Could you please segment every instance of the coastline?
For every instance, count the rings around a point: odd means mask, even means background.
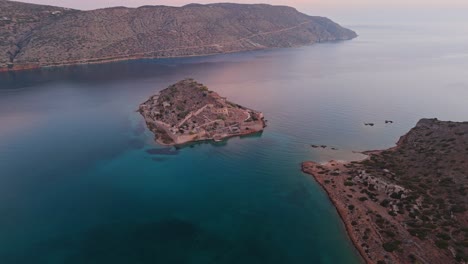
[[[103,58],[86,59],[68,62],[63,62],[47,64],[14,64],[10,67],[0,67],[0,73],[9,72],[18,72],[32,70],[55,68],[58,68],[70,66],[91,65],[113,63],[120,62],[144,60],[174,59],[179,58],[184,58],[209,57],[219,55],[240,53],[245,52],[264,51],[282,49],[296,48],[317,45],[315,44],[330,43],[336,43],[353,40],[354,38],[350,39],[346,39],[329,41],[323,41],[313,42],[308,44],[302,45],[295,45],[288,47],[271,47],[267,48],[263,47],[255,47],[251,49],[244,49],[200,54],[173,56],[127,56]]]
[[[338,214],[345,229],[348,237],[354,248],[357,252],[363,262],[367,264],[372,264],[373,262],[368,259],[363,248],[359,246],[357,237],[353,235],[351,222],[347,220],[346,215],[346,210],[343,204],[337,199],[333,199],[332,192],[325,187],[324,181],[316,176],[316,173],[311,172],[308,168],[311,164],[316,165],[321,165],[314,162],[305,162],[301,164],[301,171],[306,174],[310,175],[314,179],[316,183],[318,183],[324,192],[326,193],[329,200],[332,204]],[[325,164],[332,163],[336,161],[330,161]],[[364,160],[369,157],[362,159]]]
[[[309,161],[301,163],[302,171],[312,176],[325,192],[337,211],[345,227],[348,236],[366,264],[420,263],[431,264],[464,263],[465,255],[462,241],[466,240],[466,228],[468,212],[465,208],[466,194],[463,190],[467,179],[463,172],[467,170],[466,156],[468,152],[468,122],[460,122],[440,121],[436,119],[421,119],[414,128],[400,138],[394,147],[384,150],[376,150],[360,152],[368,157],[358,161],[344,162],[331,161],[321,164]],[[440,164],[460,164],[446,167]]]
[[[332,191],[326,186],[324,178],[317,175],[320,175],[318,171],[313,169],[313,167],[318,168],[317,166],[322,166],[332,168],[338,165],[345,166],[355,162],[362,162],[370,159],[371,155],[378,155],[385,151],[393,151],[399,148],[407,137],[409,133],[402,135],[393,147],[386,149],[378,149],[362,151],[355,151],[353,152],[365,155],[366,157],[352,162],[348,161],[345,162],[332,160],[322,164],[310,161],[303,162],[301,165],[301,171],[306,174],[310,175],[320,186],[325,192],[329,200],[333,205],[339,216],[345,228],[348,237],[359,254],[364,263],[369,264],[377,263],[368,258],[364,248],[362,247],[358,238],[353,231],[353,226],[347,217],[347,212],[345,204],[334,195]],[[340,178],[344,178],[346,175],[340,175]]]
[[[155,142],[162,146],[169,147],[184,148],[182,147],[188,146],[192,144],[203,143],[221,143],[226,141],[232,138],[238,137],[242,137],[251,135],[262,134],[264,130],[259,130],[261,131],[253,131],[248,133],[233,135],[229,135],[225,137],[219,139],[209,138],[193,140],[188,141],[183,143],[173,144],[169,144],[164,142],[158,138],[155,138]]]
[[[53,68],[57,68],[71,66],[87,65],[104,64],[118,62],[132,61],[143,60],[151,60],[181,58],[186,58],[199,57],[219,55],[226,54],[248,51],[265,50],[266,49],[257,48],[259,49],[233,51],[227,52],[211,53],[195,55],[169,56],[160,57],[162,56],[129,56],[106,58],[86,59],[77,61],[56,63],[40,65],[41,64],[33,64],[15,65],[11,68],[0,68],[0,72],[15,72],[31,70]]]
[[[263,125],[263,128],[258,130],[249,130],[247,133],[246,131],[235,134],[231,134],[218,138],[209,137],[196,139],[192,139],[181,142],[177,142],[169,143],[165,142],[162,138],[157,135],[159,134],[152,131],[155,135],[155,141],[160,145],[165,146],[169,146],[182,147],[186,145],[197,143],[208,142],[212,142],[216,143],[225,141],[231,138],[238,137],[249,136],[247,135],[261,134],[267,126],[265,120],[261,120]],[[162,126],[158,126],[159,129]]]

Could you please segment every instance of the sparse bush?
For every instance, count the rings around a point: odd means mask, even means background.
[[[415,236],[421,239],[425,239],[427,235],[427,231],[426,229],[418,228],[414,228],[412,229],[408,229],[409,233],[413,236]]]
[[[448,247],[448,242],[444,240],[439,240],[435,241],[436,246],[441,249],[447,249]]]
[[[344,184],[346,186],[354,186],[354,183],[350,181],[345,181]]]
[[[395,233],[389,230],[385,230],[384,232],[387,236],[392,238],[395,237]]]
[[[402,192],[396,193],[397,192],[393,192],[390,196],[391,198],[396,199],[401,199]]]
[[[398,249],[398,248],[401,243],[400,241],[396,240],[393,241],[384,243],[383,246],[384,250],[388,252],[392,252]]]
[[[379,204],[384,207],[388,207],[388,206],[390,203],[391,202],[387,199],[385,199]]]
[[[436,236],[439,238],[443,240],[447,240],[447,241],[451,239],[450,235],[449,235],[445,233],[438,233]]]

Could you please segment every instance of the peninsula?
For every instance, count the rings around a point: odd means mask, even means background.
[[[332,161],[325,164],[319,164],[312,162],[304,162],[301,169],[306,173],[311,174],[324,189],[335,206],[345,224],[349,236],[367,263],[422,263],[433,264],[466,263],[468,259],[468,173],[468,122],[448,122],[435,119],[421,119],[418,124],[399,140],[396,147],[387,150],[365,152],[369,157],[363,161],[343,163]]]
[[[210,140],[219,141],[231,137],[251,134],[263,131],[264,127],[266,126],[263,113],[255,111],[229,101],[215,92],[209,90],[206,86],[191,79],[187,79],[174,84],[163,90],[156,95],[152,96],[145,102],[141,104],[138,111],[141,113],[148,127],[155,135],[156,141],[163,145],[180,145],[191,142]]]
[[[357,37],[356,33],[339,25],[327,18],[303,14],[291,7],[260,4],[240,4],[226,3],[201,5],[192,4],[181,7],[159,6],[144,6],[137,8],[117,7],[85,11],[50,6],[30,4],[4,0],[0,0],[0,71],[8,71],[77,64],[100,63],[114,61],[149,58],[187,57],[263,49],[290,47],[330,41],[348,40]]]

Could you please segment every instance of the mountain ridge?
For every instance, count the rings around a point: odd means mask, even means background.
[[[339,25],[327,18],[302,14],[292,7],[261,4],[237,4],[233,3],[201,4],[191,4],[180,7],[162,6],[142,6],[137,8],[115,7],[86,11],[0,0],[0,71],[17,70],[53,66],[88,63],[97,63],[120,60],[198,56],[273,48],[280,48],[307,45],[322,42],[347,40],[357,37],[356,33]]]

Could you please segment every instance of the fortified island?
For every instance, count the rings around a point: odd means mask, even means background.
[[[144,118],[148,128],[155,134],[156,141],[163,145],[180,145],[192,142],[209,140],[220,141],[230,137],[246,135],[263,131],[266,126],[263,113],[255,111],[229,101],[215,92],[209,90],[206,86],[191,79],[186,79],[170,86],[162,91],[158,94],[150,97],[147,101],[141,104],[138,110]]]
[[[434,119],[421,119],[418,124],[399,140],[396,147],[387,150],[365,152],[369,157],[363,161],[343,163],[332,161],[325,164],[306,162],[302,164],[302,170],[306,173],[311,174],[324,189],[335,206],[345,224],[348,234],[366,262],[379,264],[400,263],[422,263],[429,264],[468,263],[468,196],[468,122],[451,122]]]

